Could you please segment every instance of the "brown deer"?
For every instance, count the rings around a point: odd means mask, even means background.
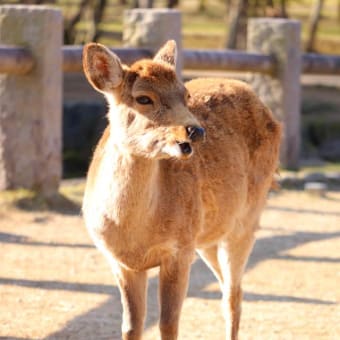
[[[122,338],[126,340],[141,339],[146,307],[147,270],[159,265],[160,329],[162,340],[177,339],[181,307],[187,291],[191,264],[196,250],[216,276],[222,289],[227,339],[237,339],[241,307],[241,278],[254,242],[254,235],[277,167],[281,130],[280,125],[247,85],[239,81],[216,79],[196,79],[183,85],[175,74],[176,46],[175,41],[168,41],[152,60],[141,60],[129,67],[122,64],[118,57],[103,45],[91,43],[84,47],[83,62],[86,77],[95,89],[105,95],[109,104],[109,124],[96,148],[88,175],[83,206],[85,222],[94,242],[107,258],[117,279],[123,307]]]

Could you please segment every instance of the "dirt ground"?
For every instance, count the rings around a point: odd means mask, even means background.
[[[77,206],[59,211],[39,209],[30,210],[29,204],[21,201],[20,208],[4,205],[0,209],[0,339],[64,339],[99,340],[120,338],[121,309],[119,295],[109,268],[104,259],[93,246],[86,232]],[[299,191],[281,191],[270,198],[262,219],[262,228],[258,233],[258,239],[248,265],[243,284],[244,294],[240,339],[282,340],[299,339],[340,339],[340,191],[329,192],[325,197],[314,197]],[[180,328],[180,339],[201,339],[218,340],[224,338],[224,327],[220,305],[220,292],[213,276],[201,261],[197,259],[192,269],[190,288],[183,309]],[[158,339],[157,272],[151,272],[149,281],[148,316],[145,327],[145,340]]]

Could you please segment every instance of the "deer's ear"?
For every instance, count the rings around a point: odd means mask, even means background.
[[[166,63],[170,65],[170,66],[174,68],[176,67],[177,53],[177,49],[176,42],[173,40],[169,40],[158,52],[154,57],[154,61]]]
[[[107,92],[114,89],[120,85],[123,79],[123,70],[120,59],[106,47],[100,44],[94,43],[90,43],[84,46],[83,55],[83,66],[85,74],[88,80],[93,87],[97,90],[101,92]]]

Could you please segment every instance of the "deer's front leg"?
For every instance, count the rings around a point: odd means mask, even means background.
[[[186,251],[186,253],[174,258],[169,258],[162,262],[160,270],[160,301],[161,309],[160,324],[161,340],[173,340],[177,339],[180,314],[184,298],[185,298],[188,286],[190,269],[194,252],[188,254]]]
[[[147,277],[147,272],[137,272],[125,269],[126,268],[119,267],[115,271],[120,291],[123,310],[122,335],[123,340],[141,340],[143,329],[146,310],[146,299]]]

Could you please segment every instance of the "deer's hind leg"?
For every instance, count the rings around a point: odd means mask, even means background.
[[[213,273],[217,279],[220,285],[221,291],[223,287],[223,277],[220,265],[218,259],[218,245],[214,245],[206,248],[197,249],[198,254],[205,263]]]
[[[204,261],[213,272],[219,281],[223,296],[222,304],[224,316],[226,321],[226,340],[236,340],[238,337],[238,333],[241,311],[242,294],[241,283],[243,272],[255,240],[253,233],[227,238],[216,245],[209,248],[197,250]]]
[[[238,337],[238,332],[241,312],[242,294],[241,282],[244,270],[255,240],[253,233],[229,238],[219,244],[218,251],[218,261],[222,272],[223,280],[223,285],[222,289],[223,297],[223,309],[226,322],[226,339],[236,340]]]

